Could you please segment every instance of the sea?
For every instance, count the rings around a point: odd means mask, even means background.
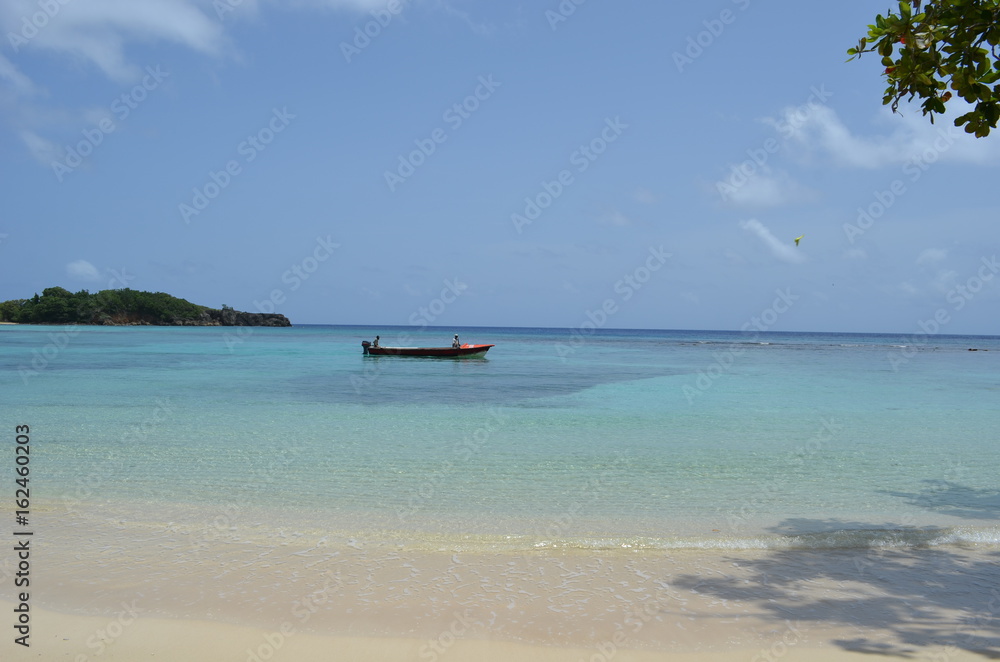
[[[0,325],[3,422],[8,450],[14,447],[15,425],[31,429],[31,498],[55,520],[110,520],[166,527],[199,512],[220,531],[236,520],[259,527],[261,539],[305,532],[351,545],[469,552],[576,550],[629,553],[682,549],[837,549],[867,547],[1000,546],[1000,336],[463,327],[436,328],[297,325],[290,328],[226,327],[75,327]],[[364,356],[360,342],[379,336],[382,345],[448,346],[455,332],[467,343],[495,345],[482,360]]]

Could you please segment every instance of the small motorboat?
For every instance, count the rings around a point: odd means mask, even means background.
[[[374,346],[370,341],[362,341],[363,350],[365,355],[376,356],[400,356],[446,358],[483,358],[488,350],[494,346],[493,344],[463,344],[458,347],[390,347]]]

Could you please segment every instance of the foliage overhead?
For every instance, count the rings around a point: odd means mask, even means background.
[[[848,50],[853,59],[869,52],[878,53],[885,68],[884,75],[889,83],[882,101],[896,112],[902,99],[922,98],[922,111],[934,122],[934,114],[943,114],[948,101],[956,94],[975,108],[957,118],[954,124],[979,137],[986,137],[996,127],[1000,114],[1000,62],[997,49],[1000,38],[1000,0],[914,0],[900,3],[898,12],[889,11],[886,16],[876,15],[875,25],[869,25],[868,35],[860,40],[857,46]]]

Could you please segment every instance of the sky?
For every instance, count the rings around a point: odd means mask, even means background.
[[[807,3],[793,0],[681,2],[574,0],[487,1],[479,0],[4,0],[0,13],[0,300],[29,297],[47,287],[162,291],[211,307],[283,313],[296,324],[494,326],[996,334],[1000,136],[975,140],[952,126],[959,107],[934,124],[905,103],[895,115],[882,102],[881,66],[875,55],[846,63],[847,54],[885,3]]]

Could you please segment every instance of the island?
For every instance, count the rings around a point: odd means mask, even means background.
[[[0,303],[0,322],[27,324],[130,325],[179,326],[256,326],[287,327],[292,325],[285,315],[274,313],[254,313],[238,311],[226,305],[219,309],[208,308],[165,293],[132,290],[128,288],[105,290],[91,294],[86,289],[73,293],[61,287],[51,287],[29,299],[15,299]]]

